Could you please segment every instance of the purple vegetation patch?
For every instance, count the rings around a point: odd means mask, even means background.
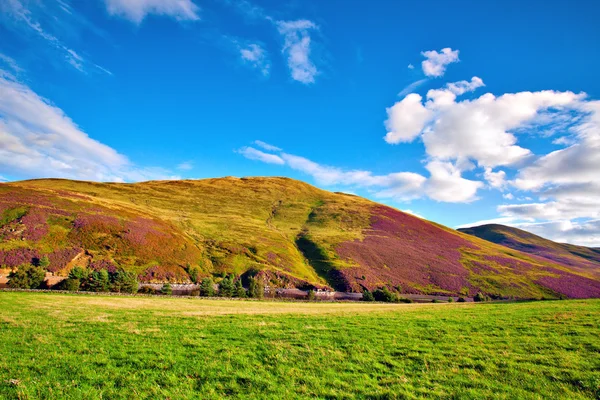
[[[24,248],[19,249],[5,250],[0,250],[0,266],[6,268],[14,268],[20,265],[24,264],[37,263],[40,258],[40,254],[37,250]]]
[[[357,263],[361,267],[339,270],[350,281],[356,281],[357,276],[361,276],[360,285],[373,289],[381,281],[388,282],[393,286],[400,285],[405,293],[419,293],[418,286],[435,286],[443,290],[459,293],[463,287],[471,287],[467,279],[470,273],[460,262],[461,254],[459,248],[476,248],[471,242],[411,215],[386,207],[377,207],[373,210],[374,220],[370,230],[366,232],[366,236],[363,241],[357,240],[343,243],[337,246],[336,250],[339,256]],[[357,281],[353,286],[359,286]]]
[[[556,292],[567,296],[571,298],[585,298],[600,297],[600,282],[592,279],[577,275],[553,268],[548,267],[543,270],[559,276],[554,277],[550,276],[545,276],[537,279],[535,283],[542,285]]]
[[[53,272],[57,272],[65,268],[76,256],[82,252],[81,248],[72,247],[74,248],[68,248],[57,250],[47,255],[50,262],[48,269],[48,271]]]
[[[98,271],[105,270],[109,272],[110,273],[115,273],[117,272],[117,268],[111,261],[103,259],[104,260],[96,260],[91,262],[89,266],[90,269],[94,271]]]

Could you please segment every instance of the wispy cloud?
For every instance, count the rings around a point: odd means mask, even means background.
[[[153,14],[167,16],[179,21],[196,21],[200,19],[199,13],[200,9],[192,0],[104,0],[106,5],[107,10],[110,14],[124,18],[136,24],[140,24],[147,16]]]
[[[266,153],[252,147],[244,147],[236,151],[238,153],[249,159],[263,162],[271,164],[275,164],[282,165],[286,163],[280,156],[273,154]]]
[[[49,9],[42,7],[38,7],[36,2],[29,2],[25,3],[20,0],[8,0],[0,3],[0,11],[4,20],[12,23],[12,28],[18,31],[25,30],[36,33],[35,35],[60,54],[65,61],[74,68],[82,72],[86,73],[92,70],[106,73],[112,75],[107,69],[100,66],[89,61],[75,50],[68,46],[56,36],[44,29],[40,23],[36,18],[36,13],[49,13]],[[66,3],[60,2],[59,4],[62,11],[69,13],[71,9]],[[51,15],[47,19],[51,21],[61,20],[61,16]],[[28,6],[32,6],[31,10]]]
[[[422,79],[411,83],[401,90],[398,94],[399,97],[403,97],[413,92],[414,91],[428,80],[429,79]]]
[[[270,72],[271,64],[269,59],[268,52],[260,45],[256,43],[251,43],[239,49],[241,58],[243,62],[247,64],[261,72],[263,76],[268,76]]]
[[[253,143],[256,145],[260,147],[265,150],[273,152],[281,151],[282,149],[280,148],[267,143],[260,140],[257,140]]]
[[[177,169],[179,170],[188,171],[193,169],[194,167],[194,163],[191,161],[186,161],[177,165]]]
[[[34,92],[26,85],[11,78],[4,74],[0,74],[0,173],[22,178],[47,177],[58,177],[107,181],[119,181],[173,178],[169,171],[159,168],[146,168],[133,165],[126,157],[110,147],[92,138],[78,127],[62,110]]]
[[[290,70],[292,79],[305,84],[315,83],[315,78],[319,72],[317,68],[310,58],[311,52],[311,39],[310,32],[319,29],[314,23],[308,20],[297,20],[293,21],[279,21],[276,23],[279,33],[283,35],[284,41],[283,53],[286,54],[288,66]]]

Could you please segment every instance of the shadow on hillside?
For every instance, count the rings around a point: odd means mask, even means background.
[[[328,257],[323,249],[310,239],[306,232],[302,232],[296,239],[295,243],[297,247],[311,266],[317,273],[321,277],[333,288],[338,291],[347,291],[348,287],[347,282],[341,276],[329,260]]]

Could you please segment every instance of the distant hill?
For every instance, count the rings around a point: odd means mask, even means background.
[[[563,243],[559,243],[549,240],[517,228],[496,224],[487,224],[475,227],[459,229],[461,232],[476,236],[485,240],[540,257],[587,272],[592,272],[596,274],[600,274],[600,249],[581,246]]]
[[[54,179],[35,180],[0,184],[0,268],[11,268],[47,255],[50,261],[49,270],[63,276],[75,265],[99,269],[122,268],[136,272],[143,282],[185,282],[211,274],[259,274],[268,284],[284,287],[327,287],[348,291],[358,291],[386,286],[403,293],[473,295],[479,291],[493,296],[523,298],[600,297],[600,281],[596,269],[560,259],[545,258],[489,242],[352,195],[324,191],[302,182],[286,178],[226,178],[219,179],[155,181],[131,184],[86,182]]]

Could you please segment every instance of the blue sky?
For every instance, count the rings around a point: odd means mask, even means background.
[[[294,177],[327,189],[356,193],[453,227],[489,220],[515,225],[560,241],[600,246],[600,89],[599,3],[595,2],[419,2],[187,0],[92,0],[85,2],[61,0],[3,0],[0,5],[0,175],[4,180],[55,177],[108,181],[265,175]]]

